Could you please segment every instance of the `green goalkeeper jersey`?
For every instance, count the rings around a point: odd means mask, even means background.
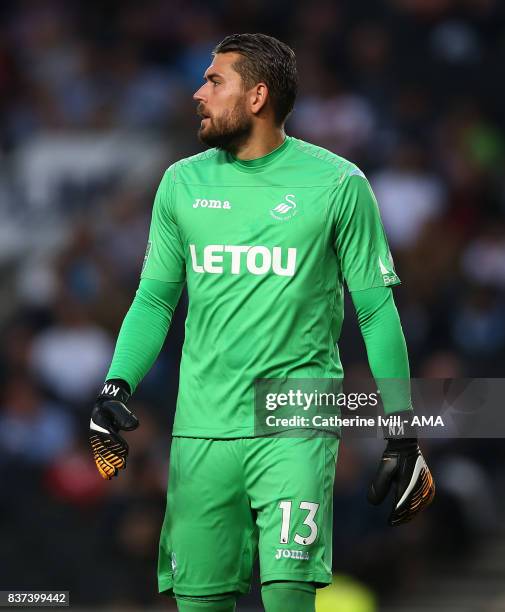
[[[337,378],[343,375],[337,344],[343,320],[343,282],[353,291],[399,284],[375,199],[367,179],[354,164],[324,149],[288,136],[282,145],[264,157],[244,162],[216,148],[177,162],[166,171],[157,192],[142,277],[172,283],[186,280],[189,302],[181,364],[179,390],[173,435],[224,438],[254,436],[254,381],[258,378]]]

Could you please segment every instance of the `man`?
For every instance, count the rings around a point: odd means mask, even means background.
[[[261,378],[342,378],[337,344],[343,317],[343,280],[347,283],[355,305],[375,379],[409,379],[409,368],[405,343],[390,286],[399,284],[371,188],[358,167],[326,150],[285,135],[284,124],[293,108],[298,87],[294,52],[284,43],[260,33],[228,36],[216,47],[202,86],[194,95],[200,120],[199,138],[212,149],[174,164],[165,173],[155,199],[151,229],[139,289],[122,326],[107,381],[91,415],[91,440],[98,469],[108,479],[126,465],[127,445],[117,432],[136,428],[138,421],[124,405],[154,361],[163,343],[183,285],[187,284],[189,306],[171,453],[166,515],[160,539],[159,590],[175,595],[179,611],[234,611],[236,596],[249,590],[252,562],[259,551],[263,602],[267,612],[314,611],[315,588],[331,582],[332,490],[339,439],[325,436],[254,436],[254,380]],[[368,497],[378,504],[395,483],[396,497],[390,523],[405,522],[431,501],[434,485],[415,439],[390,440]],[[402,405],[385,407],[389,412],[412,409],[404,395]]]

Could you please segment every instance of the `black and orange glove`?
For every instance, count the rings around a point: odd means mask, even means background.
[[[108,480],[118,475],[118,470],[125,468],[129,448],[127,442],[118,432],[135,430],[139,424],[137,417],[126,407],[130,394],[126,383],[121,380],[109,380],[105,382],[101,393],[97,399],[91,414],[90,425],[90,441],[94,459],[98,470],[101,476]]]
[[[389,439],[379,467],[368,491],[368,501],[376,506],[383,501],[393,486],[394,490],[394,501],[393,508],[388,521],[390,525],[398,525],[410,521],[431,503],[435,494],[435,486],[433,478],[418,445],[417,439]]]

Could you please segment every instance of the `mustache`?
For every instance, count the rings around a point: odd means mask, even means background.
[[[204,118],[210,118],[210,114],[205,111],[203,105],[199,104],[197,107],[196,111],[197,115],[203,119]]]

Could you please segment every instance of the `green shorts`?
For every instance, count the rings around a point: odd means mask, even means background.
[[[159,591],[194,596],[230,592],[247,593],[250,589],[253,562],[259,552],[261,583],[276,580],[310,581],[322,586],[331,583],[333,486],[339,442],[336,437],[293,438],[276,436],[265,438],[245,438],[225,440],[174,437],[172,441],[166,511],[160,539],[158,574]]]

